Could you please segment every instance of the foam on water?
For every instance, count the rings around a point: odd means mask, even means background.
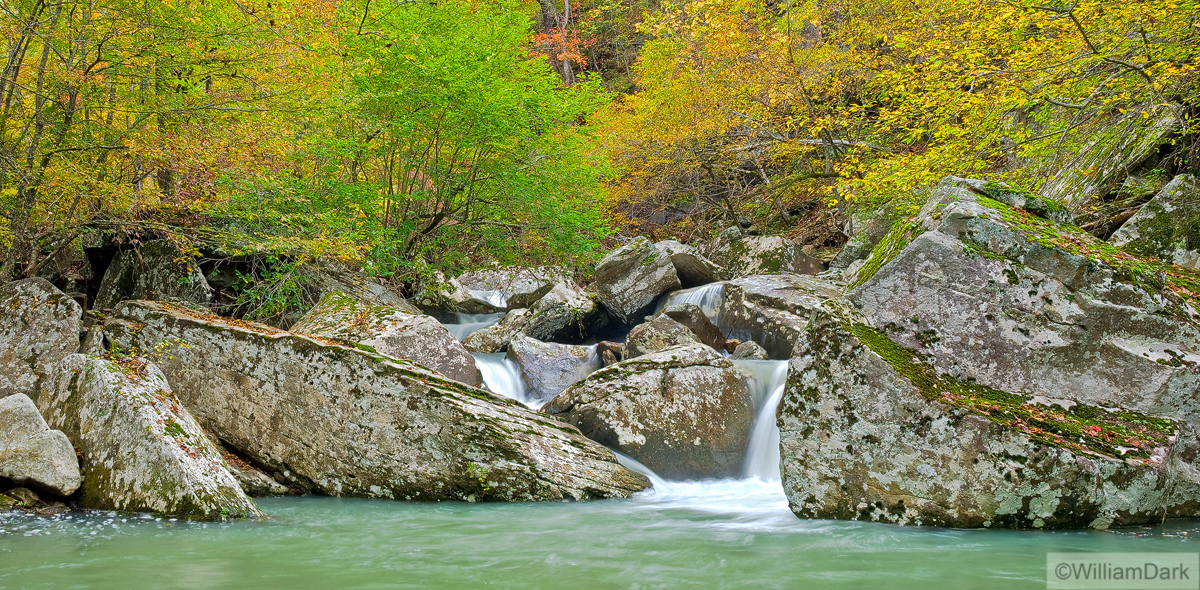
[[[472,298],[484,301],[499,309],[503,309],[507,307],[507,296],[502,290],[482,290],[468,289],[468,293]]]

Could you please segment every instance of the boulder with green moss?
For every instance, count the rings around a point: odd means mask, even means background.
[[[143,359],[131,356],[118,362],[74,353],[63,360],[50,386],[43,388],[37,403],[50,425],[63,431],[80,451],[83,473],[81,505],[85,508],[154,513],[198,520],[262,516],[255,503],[247,497],[227,469],[221,455],[173,393],[159,368]]]
[[[584,434],[639,461],[663,477],[675,479],[740,476],[748,443],[753,416],[751,397],[744,377],[731,362],[701,343],[671,348],[620,362],[601,369],[557,396],[544,409],[579,427]]]
[[[471,352],[493,353],[507,351],[508,344],[514,335],[521,334],[546,342],[555,342],[568,344],[584,342],[608,323],[608,317],[597,304],[593,296],[565,283],[558,283],[527,310],[515,310],[510,312],[498,323],[475,332],[464,339],[463,344]]]
[[[39,384],[60,360],[77,350],[80,345],[82,309],[78,303],[43,278],[31,278],[8,283],[0,287],[0,398],[15,394],[23,394],[36,399]]]
[[[317,305],[291,328],[293,332],[326,338],[344,340],[373,348],[378,353],[397,358],[410,360],[454,380],[477,386],[481,384],[481,375],[472,356],[445,327],[430,316],[409,313],[401,309],[388,306],[363,303],[339,291],[332,291],[325,294]]]
[[[1137,255],[1154,257],[1178,265],[1193,269],[1200,269],[1200,185],[1192,175],[1178,175],[1114,233],[1109,240],[1113,245]]]
[[[571,273],[564,268],[548,266],[536,267],[506,266],[497,266],[464,273],[455,279],[470,292],[497,291],[508,309],[528,308],[559,283],[571,284],[572,280]]]
[[[99,310],[111,309],[121,301],[131,299],[178,301],[203,305],[212,301],[214,291],[208,283],[195,257],[180,251],[165,240],[153,240],[134,248],[123,249],[113,259],[104,274],[93,308]]]
[[[608,253],[596,266],[591,287],[610,315],[619,322],[628,325],[638,324],[653,309],[654,303],[660,294],[679,289],[681,284],[670,255],[660,250],[646,238],[640,236],[627,244]]]
[[[20,486],[34,487],[61,496],[69,496],[79,487],[81,479],[78,461],[72,444],[62,431],[50,429],[32,400],[24,394],[14,394],[0,400],[0,477],[11,481]]]
[[[411,362],[393,358],[340,342],[273,330],[263,325],[215,317],[163,303],[127,302],[118,307],[105,325],[110,337],[119,347],[152,351],[179,400],[219,439],[255,464],[278,474],[296,486],[330,495],[420,500],[521,501],[623,497],[649,486],[645,478],[621,466],[611,451],[583,437],[576,428],[528,410],[519,403],[435,374]]]
[[[825,268],[823,262],[803,252],[800,246],[781,236],[723,236],[708,245],[706,252],[709,258],[722,267],[733,277],[743,277],[755,275],[787,273],[804,274],[817,274]]]
[[[1076,528],[1159,523],[1165,515],[1195,516],[1196,505],[1172,491],[1190,475],[1180,470],[1176,438],[1181,426],[1174,420],[1121,408],[1000,391],[974,381],[944,374],[923,352],[898,345],[885,331],[872,328],[848,310],[828,303],[826,310],[815,310],[791,362],[786,389],[778,410],[783,484],[792,511],[804,518],[848,519],[947,527]]]

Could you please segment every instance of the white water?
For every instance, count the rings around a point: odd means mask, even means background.
[[[507,296],[503,291],[497,290],[482,290],[468,289],[469,295],[475,299],[486,302],[499,309],[505,309],[507,306]]]
[[[530,408],[535,410],[543,406],[543,400],[530,395],[526,384],[516,363],[506,358],[503,353],[488,354],[482,353],[473,353],[476,363],[482,375],[484,383],[488,390],[508,398],[516,400]]]
[[[474,332],[495,324],[504,317],[505,313],[479,314],[471,314],[457,313],[453,323],[443,323],[443,325],[457,340],[461,341]]]
[[[660,310],[668,305],[689,303],[697,305],[716,325],[719,314],[719,310],[723,297],[723,283],[715,283],[690,289],[676,291],[668,295],[663,301],[659,309]]]
[[[779,432],[776,419],[776,411],[785,388],[789,361],[771,360],[734,360],[734,364],[751,376],[749,382],[753,402],[756,412],[743,471],[745,477],[777,482],[780,478],[779,467]]]

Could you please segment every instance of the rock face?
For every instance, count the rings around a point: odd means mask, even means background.
[[[636,459],[663,477],[677,479],[735,476],[740,474],[748,443],[753,416],[749,391],[743,377],[730,362],[708,347],[693,344],[669,349],[605,367],[560,394],[545,409],[575,424],[589,437]]]
[[[853,262],[867,258],[875,246],[888,232],[891,227],[898,219],[893,210],[888,208],[880,210],[874,210],[858,211],[851,214],[843,227],[843,232],[848,236],[848,240],[829,264],[830,269],[847,269]]]
[[[863,520],[948,527],[1077,528],[1161,522],[1164,515],[1188,508],[1188,503],[1170,499],[1170,460],[1177,424],[1170,420],[1060,401],[1070,412],[1046,400],[996,391],[977,383],[940,376],[914,352],[893,344],[883,332],[834,314],[816,313],[799,346],[805,353],[792,359],[787,387],[778,411],[783,483],[792,510],[801,517]]]
[[[546,343],[518,334],[510,342],[506,357],[518,365],[531,393],[543,402],[547,402],[567,388],[601,367],[601,359],[594,347]]]
[[[180,405],[157,366],[135,357],[123,364],[75,353],[63,360],[51,386],[44,389],[37,403],[50,424],[63,430],[81,452],[83,465],[82,504],[85,508],[152,512],[198,520],[262,516],[256,505],[244,493],[227,469],[218,451],[206,437],[193,417]]]
[[[686,327],[706,345],[718,350],[725,349],[726,339],[721,330],[715,325],[698,305],[687,303],[678,303],[665,306],[660,314],[678,322]]]
[[[69,496],[79,487],[81,480],[78,461],[71,443],[63,432],[49,428],[32,400],[23,394],[16,394],[0,399],[0,477],[9,479],[20,486],[30,486],[49,491],[61,496]]]
[[[82,310],[78,303],[40,277],[11,282],[0,287],[0,398],[15,394],[24,394],[32,398],[36,397],[39,380],[44,379],[61,359],[76,351],[80,344]]]
[[[213,291],[200,269],[199,263],[179,252],[163,239],[145,243],[140,248],[120,251],[106,270],[93,307],[98,310],[114,308],[120,301],[127,299],[168,300],[189,302],[203,305],[209,303],[213,296]]]
[[[739,343],[736,347],[730,358],[734,360],[768,360],[771,355],[763,348],[752,340]]]
[[[640,236],[629,243],[607,254],[597,265],[592,286],[598,298],[615,320],[626,325],[636,324],[652,310],[655,299],[663,293],[679,289],[681,284],[670,256],[656,248],[649,240]]]
[[[371,347],[377,352],[394,358],[410,360],[454,380],[477,386],[482,383],[481,375],[473,357],[452,334],[432,317],[408,313],[400,309],[386,306],[364,304],[341,292],[331,291],[292,328],[293,332],[326,338],[339,339]]]
[[[348,270],[334,267],[326,267],[313,274],[312,279],[314,285],[322,297],[332,292],[340,292],[365,305],[391,307],[410,314],[420,314],[421,310],[376,280]]]
[[[717,309],[717,324],[729,338],[757,342],[773,359],[786,359],[792,357],[795,341],[803,333],[812,309],[820,306],[823,302],[841,296],[841,287],[817,277],[798,275],[764,275],[741,278],[723,284],[723,294]]]
[[[550,267],[525,267],[512,266],[478,270],[458,276],[457,282],[472,291],[498,291],[509,309],[528,308],[559,283],[570,284],[572,280],[569,272],[562,268]]]
[[[727,269],[734,276],[741,277],[764,274],[776,274],[786,272],[800,274],[814,274],[823,271],[823,265],[821,261],[804,253],[799,246],[780,236],[744,236],[735,238],[721,237],[710,248],[709,257],[718,264]]]
[[[628,334],[625,350],[625,358],[629,359],[664,350],[673,347],[689,344],[702,344],[700,338],[684,325],[664,315],[659,315],[647,322],[634,327]]]
[[[730,278],[726,270],[719,265],[705,257],[694,247],[672,240],[656,242],[654,246],[670,258],[680,282],[684,288],[696,287]]]
[[[206,428],[255,463],[329,495],[426,500],[452,499],[525,501],[622,497],[648,486],[647,479],[620,466],[611,452],[581,436],[575,429],[525,409],[516,402],[437,376],[412,363],[253,324],[225,320],[160,303],[126,302],[105,325],[118,345],[145,347],[164,342],[172,343],[168,358],[159,361],[169,383]]]
[[[468,351],[489,353],[501,352],[507,349],[509,342],[515,334],[522,334],[541,341],[565,343],[575,343],[584,341],[607,323],[607,317],[590,296],[566,285],[559,283],[527,310],[515,310],[509,313],[498,323],[471,334],[462,342]]]
[[[1150,256],[1192,269],[1200,269],[1200,185],[1192,175],[1181,175],[1176,177],[1122,226],[1117,231],[1110,239],[1110,243],[1132,253],[1142,256]]]

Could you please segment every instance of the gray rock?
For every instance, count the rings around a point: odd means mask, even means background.
[[[988,197],[1011,207],[1022,209],[1039,217],[1058,223],[1067,223],[1071,221],[1072,217],[1070,210],[1054,201],[1029,192],[1003,183],[955,177],[947,177],[941,181],[941,186],[953,186],[971,191],[977,195]]]
[[[616,321],[628,325],[639,323],[652,309],[656,298],[663,293],[679,289],[681,285],[670,256],[657,249],[648,239],[640,236],[629,243],[608,253],[596,266],[592,286],[599,300]]]
[[[426,313],[441,316],[454,313],[485,314],[501,312],[506,309],[503,301],[492,301],[479,297],[469,289],[463,285],[455,278],[446,278],[440,273],[435,273],[432,277],[425,281],[414,300],[415,305]]]
[[[1173,445],[1177,424],[1167,420],[1057,400],[1072,411],[1030,396],[998,392],[972,382],[937,376],[916,351],[904,350],[851,315],[816,311],[792,360],[785,393],[778,409],[783,485],[792,511],[804,518],[847,519],[952,527],[1070,528],[1159,523],[1165,514],[1189,510],[1189,505],[1170,498]],[[1138,433],[1136,446],[1128,439],[1107,439],[1121,428]]]
[[[473,357],[447,329],[430,316],[411,314],[397,308],[360,302],[342,292],[332,291],[325,294],[319,303],[291,328],[292,332],[325,338],[339,339],[371,347],[374,351],[394,358],[410,360],[454,380],[477,386],[482,383],[481,375]]]
[[[579,427],[588,437],[638,460],[662,477],[676,479],[739,476],[745,456],[753,417],[750,394],[745,379],[732,363],[708,347],[697,343],[668,349],[605,367],[560,394],[545,409]]]
[[[226,457],[226,464],[230,473],[236,480],[246,494],[251,497],[262,497],[286,495],[291,493],[291,489],[275,480],[262,471],[252,466],[234,461]]]
[[[689,344],[702,344],[701,339],[693,332],[682,324],[664,315],[660,315],[647,322],[634,327],[628,334],[625,349],[625,358],[630,359],[674,347]]]
[[[129,302],[119,307],[105,328],[118,345],[144,347],[163,342],[172,343],[161,365],[172,387],[195,416],[224,442],[255,463],[329,495],[427,500],[516,501],[622,497],[648,486],[647,479],[620,466],[611,452],[581,436],[576,429],[530,411],[511,400],[435,375],[413,363],[244,322],[229,321],[161,303]]]
[[[332,264],[327,264],[310,275],[313,285],[322,297],[332,292],[340,292],[365,305],[391,307],[410,314],[420,314],[421,310],[375,278],[369,277]]]
[[[848,236],[848,240],[829,264],[830,269],[847,269],[855,262],[866,258],[879,241],[886,235],[894,223],[899,219],[893,208],[887,207],[865,209],[852,213],[843,227],[843,232]]]
[[[742,341],[754,341],[764,348],[772,359],[785,359],[792,357],[795,340],[803,333],[811,311],[830,299],[840,297],[842,290],[840,286],[818,277],[803,275],[763,275],[738,279],[723,284],[723,292],[717,311],[717,323],[727,336]]]
[[[6,478],[21,486],[32,486],[63,496],[69,496],[79,487],[81,479],[78,461],[71,443],[63,432],[49,428],[32,400],[24,394],[16,394],[0,399],[0,477]]]
[[[498,323],[473,333],[463,340],[463,345],[471,352],[495,353],[505,351],[514,334],[522,334],[544,342],[574,343],[583,342],[608,323],[607,317],[590,295],[560,283],[547,293],[527,310],[515,310],[510,312]]]
[[[524,380],[533,396],[545,403],[567,388],[601,367],[601,359],[594,347],[541,342],[518,333],[510,342],[506,356],[520,368]]]
[[[1153,257],[1192,269],[1200,269],[1200,185],[1192,175],[1178,175],[1117,230],[1109,240],[1112,244],[1137,255]]]
[[[122,250],[114,258],[105,272],[93,308],[98,310],[111,309],[125,299],[165,300],[188,302],[205,306],[212,300],[213,291],[200,269],[198,261],[186,254],[180,252],[164,239],[147,242],[138,248]]]
[[[79,348],[82,309],[78,303],[44,279],[33,278],[11,282],[0,287],[0,398],[15,394],[25,394],[32,399],[37,396],[38,385],[61,359],[74,352]]]
[[[37,403],[49,424],[64,431],[81,453],[83,468],[81,504],[84,508],[151,512],[197,520],[215,520],[234,517],[255,517],[263,515],[227,470],[219,452],[194,419],[179,403],[159,369],[143,359],[131,358],[122,364],[76,353],[63,360],[51,386],[43,389]]]
[[[720,351],[726,348],[726,338],[720,329],[715,325],[698,305],[687,303],[667,304],[659,314],[670,318],[683,325],[693,332],[704,344]]]
[[[733,360],[767,360],[771,357],[766,350],[755,342],[751,341],[742,342],[738,344],[730,357]]]
[[[498,291],[506,303],[508,309],[528,308],[559,283],[568,284],[572,283],[571,273],[564,268],[554,267],[529,267],[510,266],[484,269],[463,274],[455,279],[468,290],[479,291]]]
[[[473,353],[482,353],[489,354],[505,351],[513,337],[521,333],[522,329],[528,324],[530,313],[529,309],[516,309],[507,313],[500,321],[490,326],[475,331],[462,340],[464,348]]]
[[[671,258],[680,282],[684,288],[690,288],[724,280],[730,278],[726,270],[700,253],[696,248],[673,240],[665,240],[655,244],[656,248]]]
[[[821,272],[824,268],[822,261],[804,253],[801,247],[780,236],[746,236],[733,239],[723,236],[708,247],[709,258],[726,269],[732,276],[739,277],[767,274],[789,273],[802,274],[815,274]]]

